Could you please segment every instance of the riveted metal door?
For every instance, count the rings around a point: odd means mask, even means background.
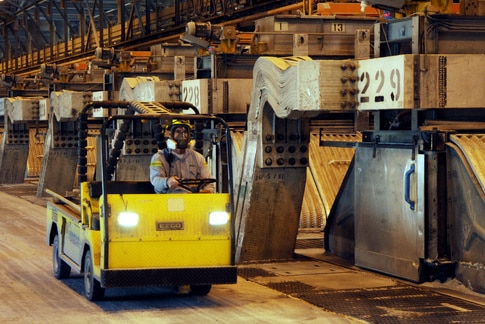
[[[420,261],[424,256],[425,252],[424,231],[424,154],[413,154],[413,147],[402,147],[396,148],[385,146],[359,146],[356,152],[355,163],[355,264],[360,267],[374,270],[418,282],[420,281]]]

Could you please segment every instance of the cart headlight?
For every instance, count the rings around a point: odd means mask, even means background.
[[[229,213],[227,212],[211,212],[209,215],[209,224],[212,225],[223,225],[227,223],[229,219]]]
[[[131,212],[121,212],[118,216],[118,224],[124,227],[133,227],[137,225],[138,224],[139,216],[137,213]]]

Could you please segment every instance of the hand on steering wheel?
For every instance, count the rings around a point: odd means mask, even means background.
[[[176,176],[172,176],[167,179],[167,184],[168,188],[172,190],[176,188],[179,184],[179,178]]]
[[[198,193],[202,191],[201,190],[203,188],[208,184],[213,183],[217,180],[216,179],[210,178],[205,178],[203,179],[178,179],[178,185],[183,188],[193,193]],[[207,191],[203,191],[202,192],[209,192]]]

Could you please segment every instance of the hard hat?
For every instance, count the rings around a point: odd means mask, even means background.
[[[167,129],[170,130],[170,133],[173,138],[173,133],[176,128],[181,126],[186,128],[189,133],[190,133],[191,127],[192,129],[190,122],[187,120],[173,119],[171,122],[171,124],[167,126]]]

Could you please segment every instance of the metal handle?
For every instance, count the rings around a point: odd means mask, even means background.
[[[410,199],[410,181],[411,173],[412,175],[415,171],[415,163],[411,164],[410,168],[405,174],[405,201],[409,204],[410,208],[410,209],[414,211],[415,207],[415,202]]]

